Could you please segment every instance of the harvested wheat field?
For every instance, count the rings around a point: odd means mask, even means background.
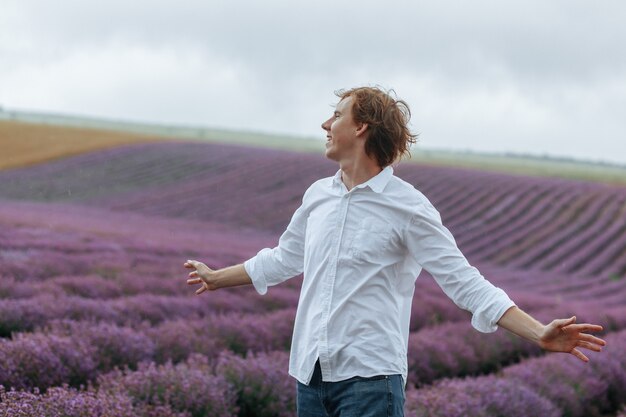
[[[40,124],[33,124],[14,121],[0,121],[0,169],[6,169],[32,165],[69,156],[110,148],[125,144],[160,141],[164,139],[154,136],[97,129],[55,126]]]

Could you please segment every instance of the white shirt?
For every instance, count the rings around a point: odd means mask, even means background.
[[[356,376],[367,377],[381,375],[401,374],[406,382],[407,372],[407,353],[410,314],[416,279],[423,267],[429,272],[447,295],[460,307],[473,312],[472,325],[481,332],[494,332],[497,328],[496,323],[508,308],[515,305],[502,290],[493,286],[463,256],[450,233],[442,224],[440,215],[424,195],[409,184],[395,176],[391,167],[387,167],[378,175],[348,191],[341,179],[341,170],[334,176],[317,181],[304,193],[302,205],[295,212],[277,247],[263,249],[254,257],[243,264],[258,293],[265,294],[268,287],[305,272],[295,322],[290,358],[289,373],[299,381],[308,385],[319,357],[323,381],[340,381]]]

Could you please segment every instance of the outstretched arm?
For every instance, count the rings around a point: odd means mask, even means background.
[[[513,333],[536,343],[543,349],[549,351],[570,353],[585,362],[590,360],[578,348],[583,348],[598,352],[606,345],[606,341],[587,333],[603,331],[602,326],[590,324],[576,324],[576,317],[554,320],[545,326],[519,308],[515,306],[506,311],[497,324]]]
[[[202,286],[196,290],[196,294],[200,294],[208,290],[212,291],[221,288],[253,284],[242,263],[237,265],[217,270],[213,270],[208,267],[204,263],[192,260],[189,260],[184,263],[184,267],[190,269],[195,269],[189,274],[188,285],[192,285],[201,284]]]

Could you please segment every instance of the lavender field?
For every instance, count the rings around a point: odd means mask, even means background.
[[[123,146],[23,168],[0,171],[0,416],[295,416],[295,381],[287,375],[288,352],[301,279],[295,278],[259,296],[252,288],[236,288],[196,296],[186,282],[185,259],[199,259],[216,268],[244,261],[263,247],[275,245],[307,187],[318,178],[334,174],[337,166],[318,155],[218,144],[167,142]],[[417,281],[412,314],[406,408],[407,416],[623,416],[626,409],[626,186],[550,178],[536,178],[406,163],[396,168],[396,174],[419,188],[436,206],[467,257],[487,278],[507,291],[517,304],[544,321],[576,314],[579,320],[602,323],[608,346],[587,365],[563,354],[548,354],[502,330],[485,336],[472,329],[468,313],[458,309],[425,272]]]

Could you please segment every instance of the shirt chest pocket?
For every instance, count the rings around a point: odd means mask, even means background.
[[[355,260],[374,262],[384,256],[385,252],[389,249],[392,237],[392,229],[391,225],[377,218],[372,217],[368,217],[361,220],[355,234],[350,247],[351,254]]]

